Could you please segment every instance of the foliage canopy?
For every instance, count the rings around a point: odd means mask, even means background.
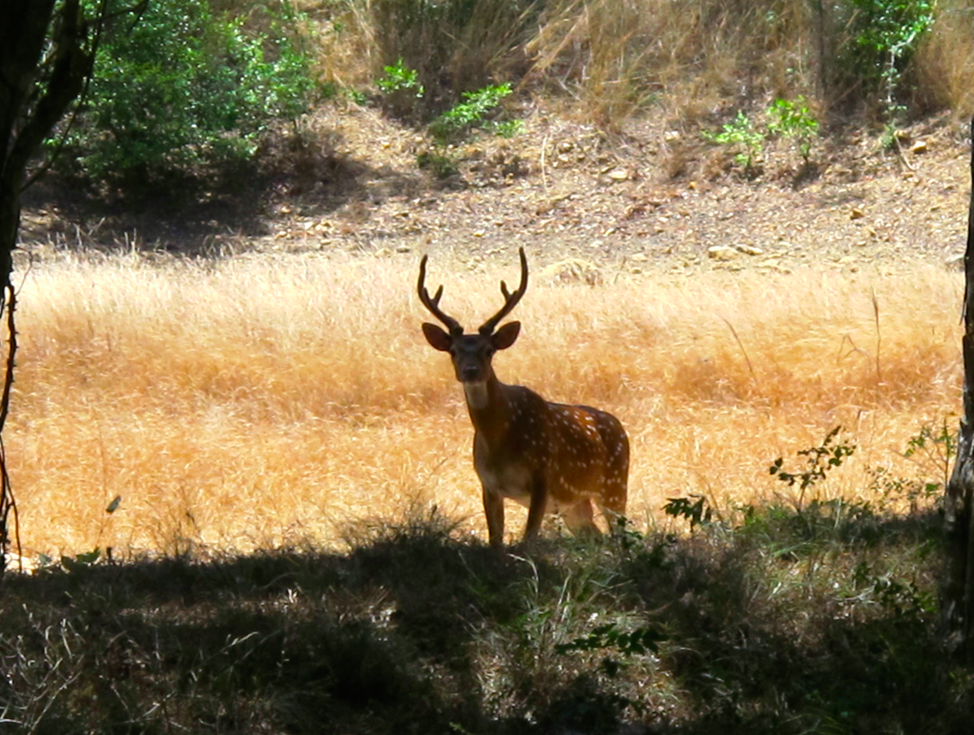
[[[162,171],[246,160],[256,152],[260,137],[275,121],[294,119],[308,109],[314,88],[309,61],[296,30],[299,18],[287,3],[268,5],[262,31],[252,31],[242,19],[217,12],[207,0],[162,0],[150,3],[140,18],[123,17],[110,28],[98,51],[90,90],[76,126],[71,129],[66,142],[81,173],[100,179],[128,175],[149,175]]]

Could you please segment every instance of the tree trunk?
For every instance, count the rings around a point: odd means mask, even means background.
[[[86,18],[80,0],[0,0],[0,343],[6,342],[6,352],[0,359],[0,521],[0,574],[5,570],[8,547],[16,538],[16,508],[7,473],[2,433],[8,412],[16,349],[16,336],[14,316],[16,294],[12,285],[13,253],[17,245],[20,220],[20,204],[28,164],[70,105],[80,94],[93,67],[95,39],[104,19],[104,3],[90,23]],[[14,539],[10,527],[11,513],[14,521]]]
[[[974,198],[973,190],[969,207],[968,231],[964,261],[965,287],[963,310],[964,334],[962,340],[962,349],[964,372],[963,395],[963,409],[956,460],[945,491],[945,577],[942,589],[942,615],[950,651],[961,658],[970,660],[974,651],[972,636],[974,609],[974,537],[972,505],[974,498],[974,302]],[[974,145],[972,145],[971,163],[972,181],[974,181]],[[972,119],[972,137],[974,137],[974,119]]]
[[[6,467],[6,456],[2,438],[2,430],[8,410],[10,390],[12,386],[16,339],[14,331],[10,331],[7,336],[7,353],[6,368],[0,367],[3,398],[0,402],[0,576],[6,570],[8,550],[14,545],[20,556],[19,525],[16,504]],[[14,291],[10,285],[13,264],[12,254],[17,242],[17,234],[19,227],[20,191],[18,186],[15,191],[0,190],[0,321],[13,327]],[[8,315],[10,319],[2,320],[4,314]]]

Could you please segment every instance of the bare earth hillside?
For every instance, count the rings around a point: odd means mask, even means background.
[[[766,151],[763,175],[746,181],[728,151],[701,145],[655,123],[646,123],[624,140],[606,141],[592,129],[537,114],[528,119],[526,134],[513,140],[481,139],[457,150],[462,176],[438,186],[417,175],[415,155],[423,147],[412,135],[388,127],[366,111],[350,120],[338,114],[330,122],[342,133],[338,151],[345,159],[368,165],[357,177],[358,194],[332,211],[322,210],[320,195],[328,187],[313,188],[280,205],[271,246],[358,249],[370,252],[454,250],[475,260],[526,246],[535,257],[562,267],[567,276],[599,277],[592,269],[685,271],[753,267],[783,271],[817,262],[844,269],[871,263],[892,268],[915,259],[944,264],[954,263],[963,248],[969,187],[968,146],[962,130],[936,122],[907,131],[900,153],[883,151],[877,138],[859,138],[817,146],[810,175],[800,176],[800,160],[784,143]]]
[[[769,141],[756,177],[748,180],[733,162],[733,151],[711,145],[655,119],[636,124],[623,137],[609,140],[593,129],[539,109],[527,114],[524,132],[511,140],[481,135],[447,152],[459,172],[443,179],[417,165],[417,155],[431,150],[422,135],[384,120],[377,110],[350,105],[327,109],[307,124],[309,144],[289,153],[292,167],[258,196],[240,195],[228,207],[203,204],[191,213],[161,214],[157,210],[91,212],[38,200],[26,214],[21,240],[39,256],[48,244],[145,245],[152,248],[233,253],[244,251],[350,251],[379,256],[448,250],[472,264],[524,245],[534,261],[559,269],[566,279],[600,280],[620,271],[637,272],[653,269],[686,274],[701,270],[754,268],[785,271],[813,264],[852,270],[868,263],[895,270],[918,259],[932,264],[956,265],[963,248],[969,187],[967,128],[940,117],[902,131],[899,148],[884,151],[877,136],[836,134],[816,142],[808,171],[786,141]]]

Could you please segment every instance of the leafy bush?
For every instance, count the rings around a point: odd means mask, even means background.
[[[135,22],[110,28],[97,54],[94,73],[86,104],[67,141],[83,174],[98,179],[130,175],[141,176],[205,165],[230,163],[248,159],[256,152],[260,137],[275,120],[293,119],[307,110],[313,89],[308,60],[294,36],[297,18],[286,3],[266,9],[269,17],[261,33],[249,33],[242,20],[215,13],[208,0],[170,0],[149,3],[144,14]]]
[[[922,38],[932,26],[934,18],[934,2],[930,0],[850,0],[851,15],[849,21],[852,36],[840,52],[840,66],[850,71],[862,85],[866,94],[881,94],[887,114],[892,118],[898,116],[903,110],[898,103],[897,96],[901,91],[905,69],[912,59]]]
[[[732,121],[723,125],[719,132],[703,131],[703,137],[710,142],[729,147],[735,151],[735,163],[743,168],[746,175],[754,175],[756,171],[755,163],[763,155],[765,142],[769,136],[778,136],[793,139],[806,167],[809,165],[812,144],[819,131],[819,123],[810,110],[804,97],[798,96],[794,101],[778,97],[765,111],[766,125],[760,128],[744,111],[739,111]]]
[[[418,72],[405,66],[401,57],[396,64],[384,67],[385,76],[377,80],[377,85],[383,93],[390,94],[401,91],[408,91],[416,97],[422,97],[424,90],[423,85],[418,82]]]
[[[719,132],[715,133],[704,131],[703,136],[711,142],[732,147],[737,151],[735,155],[735,162],[743,168],[746,174],[750,175],[754,173],[754,162],[762,154],[765,137],[765,133],[757,129],[754,123],[743,111],[739,111],[736,117],[729,123],[724,124]]]
[[[430,124],[430,131],[441,142],[446,142],[476,127],[496,128],[498,133],[507,137],[517,132],[517,121],[509,121],[505,124],[486,119],[499,106],[501,101],[512,93],[511,83],[488,86],[472,92],[467,92],[462,95],[464,100],[443,113]]]
[[[525,46],[536,29],[532,22],[541,6],[525,0],[376,0],[368,4],[371,29],[371,41],[384,64],[397,59],[417,72],[417,80],[427,91],[418,109],[419,117],[428,119],[456,101],[459,91],[482,89],[493,79],[520,78],[528,66]]]
[[[403,59],[399,58],[395,64],[385,66],[383,76],[376,80],[376,84],[380,90],[383,108],[389,113],[395,116],[406,118],[415,114],[425,93],[425,88],[418,80],[418,72],[404,64]]]
[[[793,139],[807,168],[809,162],[812,142],[818,134],[819,124],[809,110],[804,97],[800,96],[793,101],[780,98],[776,99],[768,109],[768,129],[770,133]]]
[[[678,518],[683,518],[689,522],[691,532],[699,525],[704,525],[711,522],[713,515],[713,510],[710,506],[705,496],[694,495],[690,498],[669,498],[663,509],[666,515]]]
[[[769,472],[790,487],[799,486],[800,494],[797,503],[800,514],[806,490],[825,479],[831,470],[842,465],[843,461],[855,452],[856,444],[837,439],[842,427],[837,425],[826,436],[821,445],[798,451],[797,455],[807,457],[805,472],[791,472],[784,469],[783,458],[777,458],[769,468]]]

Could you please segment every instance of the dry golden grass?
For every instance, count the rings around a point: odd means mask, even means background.
[[[533,75],[549,83],[552,88],[573,90],[589,118],[604,128],[615,128],[653,99],[658,99],[678,118],[691,118],[716,110],[722,100],[740,95],[742,78],[760,94],[767,92],[784,95],[815,88],[814,70],[803,57],[809,52],[812,27],[805,4],[788,2],[733,4],[716,1],[677,3],[666,0],[598,0],[594,2],[564,1],[547,5],[536,35],[527,46],[534,61]]]
[[[22,287],[20,320],[22,342],[13,411],[6,437],[26,554],[74,553],[112,545],[119,556],[144,550],[165,552],[335,542],[347,520],[369,516],[399,516],[409,502],[434,503],[484,533],[477,481],[469,457],[471,427],[447,357],[426,347],[418,326],[425,316],[414,295],[417,259],[257,256],[218,262],[153,264],[133,257],[76,257],[34,267]],[[960,275],[922,267],[909,277],[813,271],[775,277],[756,273],[621,277],[602,286],[565,285],[544,277],[540,265],[516,316],[525,324],[519,344],[494,360],[501,379],[529,385],[550,400],[596,404],[620,415],[633,440],[629,514],[639,526],[667,523],[659,510],[667,497],[705,492],[720,511],[782,491],[766,471],[778,455],[797,468],[794,451],[818,444],[830,428],[842,423],[860,450],[819,493],[868,498],[868,466],[888,466],[899,476],[915,471],[899,454],[923,424],[937,426],[959,406],[958,314]],[[431,263],[430,282],[446,282],[445,308],[473,328],[498,305],[498,278],[515,279],[511,266],[473,273],[438,255]],[[525,516],[515,511],[509,530],[519,535]],[[112,516],[104,509],[119,494],[122,503]],[[936,481],[937,466],[921,469]]]
[[[974,111],[974,29],[970,22],[970,4],[962,0],[943,0],[937,4],[937,21],[918,50],[918,76],[920,80],[917,93],[923,102],[934,107],[946,106],[954,112],[956,116],[967,119]]]
[[[849,3],[827,4],[817,8],[798,0],[760,0],[748,3],[701,0],[691,3],[668,0],[560,0],[539,5],[484,1],[467,6],[453,4],[454,12],[441,12],[441,5],[417,6],[395,0],[353,1],[339,5],[307,0],[299,5],[320,23],[320,76],[343,87],[367,88],[383,73],[383,67],[402,58],[406,66],[418,70],[437,110],[464,91],[504,81],[568,97],[584,117],[606,130],[616,130],[650,104],[661,104],[673,123],[694,126],[729,104],[738,109],[745,100],[762,106],[768,98],[806,96],[821,114],[832,104],[846,105],[862,96],[860,80],[837,66],[836,55],[850,44],[856,7]],[[936,20],[910,64],[916,83],[917,110],[950,108],[963,117],[974,107],[970,82],[974,68],[974,49],[966,2],[947,0],[936,5]]]

